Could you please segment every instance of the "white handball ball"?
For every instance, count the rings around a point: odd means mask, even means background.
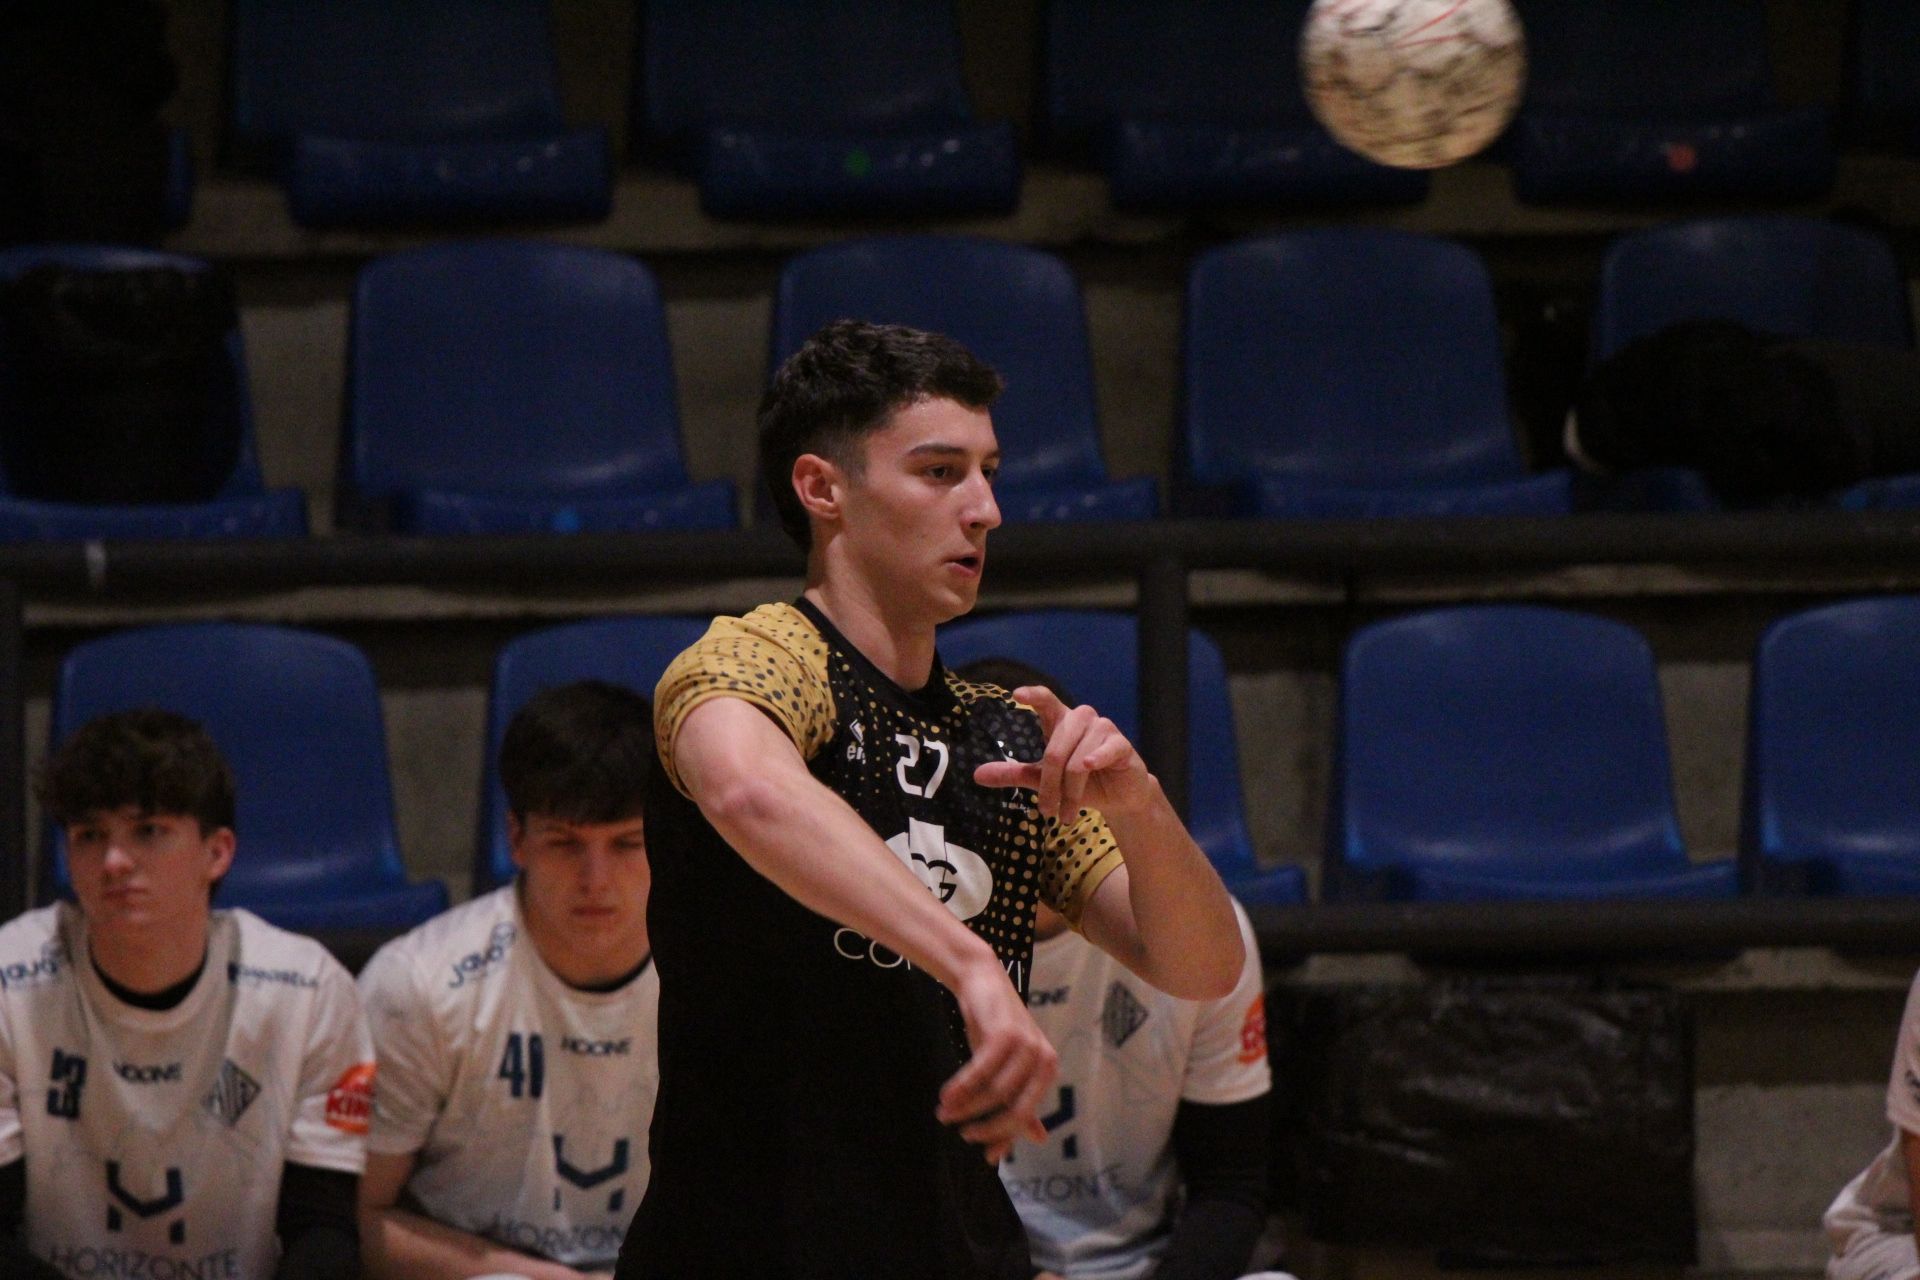
[[[1341,144],[1380,163],[1419,170],[1447,165],[1481,150],[1503,130],[1519,105],[1527,63],[1521,24],[1509,0],[1314,0],[1302,32],[1300,53],[1303,83],[1313,112]]]

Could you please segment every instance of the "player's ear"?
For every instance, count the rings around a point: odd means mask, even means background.
[[[845,486],[844,472],[829,459],[817,454],[807,453],[799,456],[794,463],[792,481],[798,500],[810,516],[830,521],[839,519]]]
[[[234,831],[227,827],[219,827],[206,836],[206,849],[209,856],[209,882],[217,882],[227,874],[231,867],[237,843]]]
[[[524,864],[521,846],[525,832],[525,824],[520,815],[509,809],[507,816],[507,832],[510,856],[515,867],[524,869]]]

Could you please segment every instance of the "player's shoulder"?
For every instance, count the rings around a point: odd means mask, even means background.
[[[62,913],[75,910],[71,906],[53,905],[28,911],[0,926],[0,996],[9,996],[52,984],[66,973],[69,962],[69,949],[62,927]]]
[[[813,620],[791,603],[779,602],[762,605],[741,616],[722,615],[715,617],[695,647],[708,652],[731,645],[747,648],[776,647],[814,665],[824,664],[829,646],[828,640]]]
[[[513,897],[516,888],[510,883],[437,915],[381,947],[362,972],[361,986],[379,985],[457,988],[505,963],[519,936]]]
[[[214,910],[210,926],[214,930],[231,930],[232,942],[227,961],[227,980],[239,991],[286,992],[311,992],[336,983],[351,984],[352,978],[337,958],[316,939],[278,927],[242,907]]]

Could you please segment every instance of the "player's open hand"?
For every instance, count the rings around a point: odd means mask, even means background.
[[[1058,1075],[1058,1056],[1031,1016],[1017,990],[995,960],[953,988],[965,1021],[973,1057],[942,1086],[935,1117],[942,1123],[958,1126],[964,1140],[983,1146],[987,1161],[995,1165],[1009,1153],[1017,1137],[1044,1143],[1046,1134],[1037,1110]]]
[[[976,767],[974,781],[983,786],[1028,788],[1035,791],[1038,808],[1044,816],[1065,819],[1085,806],[1111,813],[1145,801],[1157,784],[1134,746],[1114,724],[1087,704],[1068,709],[1052,691],[1040,686],[1025,686],[1012,691],[1014,698],[1033,708],[1040,719],[1047,744],[1042,760],[1030,763],[1016,761],[990,762]]]

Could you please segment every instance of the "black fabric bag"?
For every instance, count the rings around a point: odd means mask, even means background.
[[[9,373],[0,450],[12,492],[29,499],[94,504],[185,503],[210,500],[232,474],[240,446],[233,377],[223,342],[237,321],[231,284],[219,272],[169,269],[88,270],[46,264],[24,273],[0,291]]]
[[[1448,1266],[1692,1263],[1694,1258],[1692,1021],[1684,1001],[1672,992],[1573,978],[1454,978],[1413,987],[1276,987],[1268,999],[1280,1143],[1290,1155],[1279,1174],[1304,1209],[1309,1235],[1328,1243],[1421,1249]]]

